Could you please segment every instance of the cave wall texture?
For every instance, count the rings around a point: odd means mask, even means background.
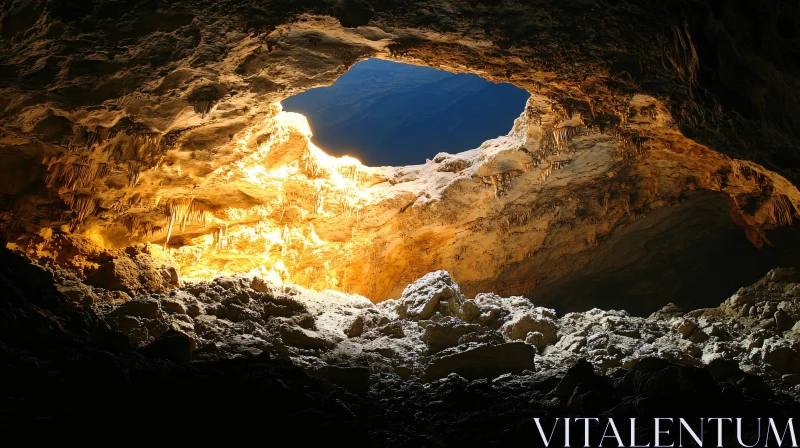
[[[483,291],[526,295],[555,308],[578,309],[604,304],[646,314],[671,300],[682,306],[711,304],[778,265],[797,263],[800,163],[799,132],[800,8],[797,1],[501,1],[311,0],[255,1],[15,0],[0,4],[0,228],[7,243],[34,259],[68,268],[87,281],[132,293],[162,282],[143,273],[129,284],[109,282],[104,272],[133,272],[156,259],[169,284],[176,262],[186,281],[251,269],[305,287],[360,293],[375,301],[398,296],[405,286],[428,271],[447,269],[468,295]],[[331,158],[310,143],[310,132],[303,117],[282,112],[277,102],[302,90],[331,83],[355,63],[371,56],[477,75],[526,88],[532,96],[510,133],[460,155],[441,154],[421,166],[373,168],[352,160]],[[146,263],[139,252],[124,248],[149,241]]]

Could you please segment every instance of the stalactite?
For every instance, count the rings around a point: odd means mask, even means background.
[[[770,216],[775,224],[778,226],[790,226],[793,222],[793,215],[796,215],[793,205],[787,196],[782,194],[774,193],[771,197],[767,205]]]
[[[663,37],[658,37],[662,47],[662,55],[672,66],[681,79],[687,86],[690,94],[694,95],[697,82],[697,78],[699,70],[699,61],[696,49],[690,33],[688,24],[684,23],[683,29],[673,25],[671,38]]]
[[[313,178],[317,178],[323,176],[325,172],[325,167],[321,164],[316,156],[308,150],[306,150],[301,158],[301,163],[303,161],[306,172]]]
[[[485,176],[480,177],[481,182],[485,188],[493,188],[496,198],[506,194],[511,185],[512,180],[522,174],[522,170],[512,170],[512,171]]]
[[[639,135],[623,131],[618,128],[614,128],[611,133],[617,139],[618,143],[616,151],[616,156],[624,160],[627,160],[643,156],[645,152],[644,144],[648,139]]]
[[[170,239],[175,220],[175,216],[171,214],[170,219],[168,226],[167,234],[165,239],[164,248],[166,250]]]
[[[139,222],[139,217],[136,215],[126,215],[120,220],[122,224],[128,231],[129,236],[134,236],[138,228]]]
[[[141,172],[141,163],[137,160],[132,160],[127,162],[127,168],[128,180],[127,185],[129,188],[137,185],[138,183]]]
[[[138,132],[132,134],[131,144],[133,145],[135,154],[133,158],[141,167],[150,168],[158,166],[161,162],[166,152],[166,148],[162,144],[162,135],[154,132]]]
[[[164,246],[166,250],[175,222],[183,223],[186,216],[189,212],[190,206],[193,200],[192,198],[171,198],[166,201],[165,206],[165,213],[170,217],[167,234]]]
[[[314,213],[318,214],[322,214],[323,212],[324,200],[324,196],[321,191],[316,191],[314,194]]]
[[[94,131],[88,131],[86,139],[86,147],[89,151],[96,147],[105,145],[108,141],[116,137],[118,132],[112,128],[108,128],[100,126],[97,126]]]
[[[193,104],[194,112],[200,115],[204,119],[208,115],[210,115],[216,103],[215,101],[210,101],[207,100],[203,101],[198,101]]]
[[[737,160],[734,160],[731,165],[734,176],[740,177],[747,181],[752,182],[759,188],[765,188],[769,183],[768,179],[760,173],[754,170],[747,165]]]
[[[586,134],[588,132],[585,126],[579,125],[577,126],[563,126],[559,128],[546,130],[543,134],[539,142],[539,146],[538,150],[528,152],[531,156],[533,160],[533,166],[537,167],[546,161],[548,157],[560,155],[564,153],[570,153],[569,142],[576,137]]]
[[[120,220],[121,224],[128,230],[128,235],[131,237],[147,237],[163,231],[163,227],[155,225],[150,221],[141,221],[140,215],[132,214],[124,215]]]
[[[76,194],[71,196],[67,200],[67,205],[72,212],[72,216],[70,224],[70,229],[73,232],[90,216],[98,209],[98,200],[89,195],[83,194]]]
[[[563,126],[563,127],[552,130],[553,140],[556,151],[560,153],[569,151],[568,143],[575,137],[581,134],[583,130],[583,126]]]
[[[48,186],[56,189],[61,193],[68,191],[73,191],[79,188],[90,188],[94,185],[96,181],[105,177],[109,174],[111,170],[109,164],[105,162],[99,162],[92,160],[88,157],[84,156],[76,161],[69,163],[63,160],[53,161],[48,161],[48,167],[45,181]]]

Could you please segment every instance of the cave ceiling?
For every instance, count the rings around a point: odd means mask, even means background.
[[[153,251],[178,263],[185,281],[248,271],[315,289],[336,289],[380,300],[398,295],[406,285],[430,270],[447,269],[469,295],[485,290],[513,294],[558,293],[580,269],[584,278],[652,276],[688,253],[714,253],[713,244],[739,248],[746,259],[760,259],[763,250],[791,252],[800,200],[798,85],[800,31],[796,25],[800,7],[789,2],[641,1],[218,1],[16,1],[0,5],[0,227],[7,242],[34,258],[48,258],[90,276],[103,262],[99,253],[149,241]],[[475,75],[525,88],[532,96],[509,133],[460,154],[439,154],[423,165],[407,167],[366,167],[355,159],[330,157],[314,145],[305,117],[280,110],[281,99],[314,87],[330,85],[353,64],[370,56]],[[653,287],[629,281],[641,288],[628,295],[652,294]],[[678,288],[664,296],[686,293]]]

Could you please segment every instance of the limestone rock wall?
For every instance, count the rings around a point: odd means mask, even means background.
[[[554,298],[568,307],[613,300],[607,290],[622,289],[620,305],[628,307],[659,290],[695,303],[710,291],[695,291],[700,279],[719,271],[713,264],[728,262],[752,280],[768,266],[792,263],[798,205],[796,123],[797,72],[792,57],[796,32],[792,7],[776,1],[758,6],[675,2],[666,7],[657,2],[459,2],[240,2],[230,7],[217,2],[125,2],[100,0],[81,6],[12,0],[0,6],[0,187],[3,237],[30,256],[79,271],[77,277],[99,279],[105,274],[98,262],[82,263],[88,254],[147,242],[164,247],[190,282],[236,272],[256,272],[274,281],[362,294],[375,301],[399,296],[406,285],[430,270],[447,269],[470,295],[486,290]],[[377,57],[472,73],[525,88],[533,95],[509,134],[461,154],[442,154],[417,167],[371,168],[352,160],[330,158],[311,144],[303,118],[281,112],[276,102],[302,90],[331,83],[360,58]],[[651,286],[638,280],[665,270],[662,259],[697,260],[714,256]],[[679,234],[649,254],[647,242],[676,227]],[[66,239],[80,249],[66,259],[49,243]],[[716,227],[727,229],[724,238],[697,238]],[[732,282],[717,278],[714,293],[733,288]],[[114,266],[114,271],[134,273],[133,266]],[[733,247],[732,258],[714,247]],[[149,285],[148,274],[130,274]],[[698,241],[680,246],[669,241]]]

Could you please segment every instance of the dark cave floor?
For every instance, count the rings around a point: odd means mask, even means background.
[[[800,405],[790,396],[774,392],[760,377],[742,372],[734,362],[718,360],[704,367],[681,366],[654,358],[644,360],[632,369],[617,369],[608,376],[597,375],[587,361],[578,362],[564,374],[539,371],[469,381],[455,374],[427,384],[374,374],[366,388],[351,381],[346,389],[313,377],[286,361],[263,355],[218,361],[179,362],[163,359],[187,349],[185,339],[165,337],[144,349],[134,350],[122,334],[111,331],[95,313],[76,307],[54,288],[52,275],[4,249],[0,252],[0,285],[5,293],[0,305],[0,353],[4,392],[0,401],[0,414],[6,436],[19,435],[31,440],[42,438],[87,441],[112,436],[117,440],[164,440],[160,434],[186,442],[223,436],[227,442],[251,439],[270,444],[281,439],[303,446],[344,443],[348,446],[497,446],[508,443],[540,444],[533,417],[694,417],[778,417],[798,415]]]

